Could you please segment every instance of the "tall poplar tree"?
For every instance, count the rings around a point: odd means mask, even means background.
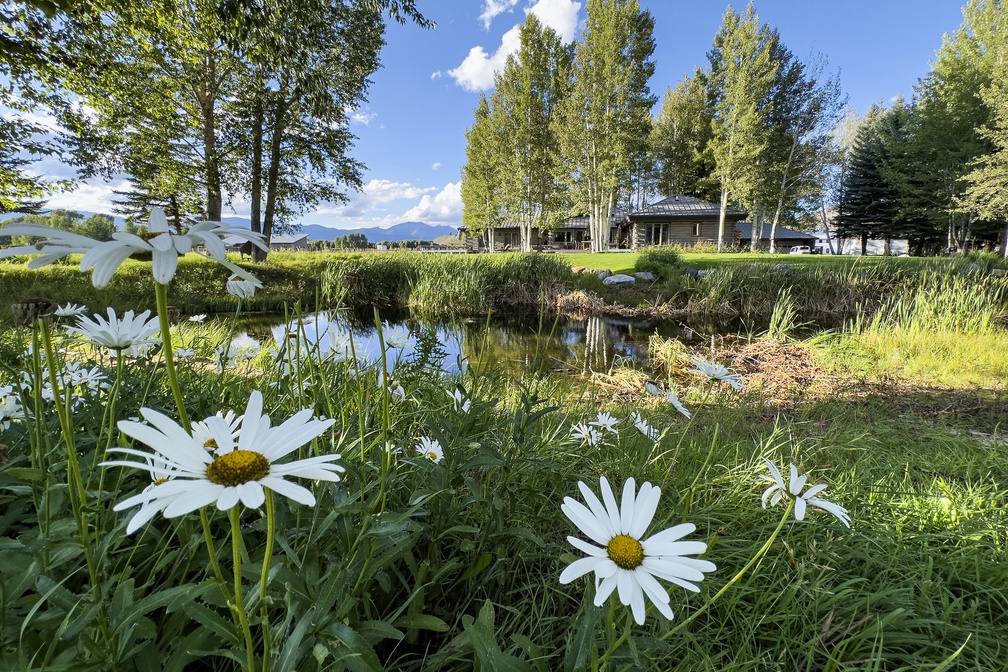
[[[655,187],[665,198],[679,194],[711,199],[715,198],[713,191],[714,183],[711,177],[713,170],[707,150],[711,134],[711,115],[707,100],[707,92],[702,73],[697,72],[692,76],[686,75],[675,87],[667,89],[658,115],[654,122],[651,134],[651,151],[654,157],[656,175]]]
[[[1008,260],[1008,46],[1002,44],[997,55],[991,83],[981,89],[982,99],[992,110],[992,118],[989,124],[980,129],[981,135],[991,143],[991,150],[980,156],[973,162],[971,171],[964,178],[969,187],[959,201],[970,212],[1002,227],[1001,248],[1002,256]]]
[[[769,143],[768,120],[772,110],[771,89],[778,69],[769,44],[773,36],[768,27],[760,25],[751,2],[742,16],[729,7],[723,18],[723,25],[715,37],[713,48],[708,54],[710,66],[707,77],[713,115],[711,149],[716,167],[715,172],[720,188],[720,208],[718,250],[723,250],[725,243],[725,217],[728,205],[733,202],[750,205],[759,198],[760,182],[766,170],[759,165]]]
[[[485,235],[489,252],[494,252],[494,229],[502,222],[502,210],[500,202],[501,174],[499,156],[499,135],[491,117],[489,104],[485,95],[481,94],[474,116],[473,126],[466,132],[466,162],[462,169],[461,197],[463,202],[463,223],[471,235]]]
[[[531,251],[533,244],[532,229],[547,230],[562,220],[562,199],[557,177],[558,156],[555,150],[558,111],[569,92],[573,51],[571,46],[564,45],[556,32],[542,23],[531,12],[520,29],[520,47],[517,53],[509,56],[503,70],[495,78],[495,89],[490,102],[490,115],[498,135],[498,156],[500,184],[500,204],[508,220],[520,228],[523,251]]]
[[[655,101],[647,84],[655,68],[651,58],[654,51],[654,20],[650,13],[641,10],[638,0],[588,0],[586,26],[576,52],[573,88],[563,107],[558,135],[565,164],[569,170],[566,176],[571,188],[571,201],[575,212],[588,215],[592,252],[603,251],[609,248],[610,219],[632,168],[639,163],[634,155],[647,150],[644,142],[650,132],[650,109]]]

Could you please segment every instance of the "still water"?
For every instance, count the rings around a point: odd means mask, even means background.
[[[514,373],[526,370],[536,362],[541,368],[589,371],[607,371],[615,367],[628,366],[648,371],[649,338],[654,335],[696,343],[708,342],[711,335],[739,331],[739,325],[707,325],[699,327],[663,320],[594,316],[581,320],[565,317],[539,320],[535,317],[523,319],[464,320],[451,323],[432,323],[413,320],[405,314],[388,317],[385,323],[390,328],[405,327],[415,334],[422,330],[434,330],[446,354],[442,367],[449,372],[456,372],[463,361],[480,362]],[[262,318],[242,324],[246,334],[264,343],[272,339],[279,343],[289,334],[298,329],[309,342],[328,348],[329,328],[352,332],[356,355],[373,361],[381,356],[377,330],[373,322],[349,319],[343,315],[330,312],[319,312],[302,316],[300,329],[282,318]]]

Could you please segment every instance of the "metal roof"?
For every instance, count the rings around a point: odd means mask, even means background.
[[[676,195],[665,199],[635,212],[629,216],[633,220],[659,219],[663,220],[674,219],[688,219],[720,217],[720,206],[716,204],[693,197],[681,195]],[[726,209],[726,219],[737,220],[745,218],[747,213],[738,209],[730,207]]]
[[[815,233],[797,231],[778,225],[776,233],[776,239],[816,239]],[[751,240],[753,227],[753,223],[736,223],[735,228],[739,233],[741,239]],[[764,224],[761,234],[761,240],[769,240],[771,232],[771,224]]]
[[[307,242],[308,234],[292,234],[288,235],[273,235],[270,240],[270,244],[294,244],[303,241]]]

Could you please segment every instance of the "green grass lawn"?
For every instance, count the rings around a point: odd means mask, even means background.
[[[879,256],[860,257],[833,255],[801,255],[758,253],[701,253],[681,252],[680,256],[684,265],[700,269],[705,269],[728,265],[740,265],[752,263],[785,264],[797,267],[812,268],[816,267],[847,268],[854,266],[872,267],[887,264],[896,265],[902,268],[921,268],[935,262],[934,258],[883,257]],[[581,266],[589,268],[608,269],[615,273],[633,273],[640,252],[605,252],[603,253],[584,253],[562,254],[562,258],[572,266]]]

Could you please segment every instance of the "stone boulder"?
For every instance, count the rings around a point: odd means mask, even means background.
[[[608,285],[615,285],[632,284],[637,280],[633,276],[622,274],[614,274],[616,275],[611,275],[603,279],[603,284]]]

